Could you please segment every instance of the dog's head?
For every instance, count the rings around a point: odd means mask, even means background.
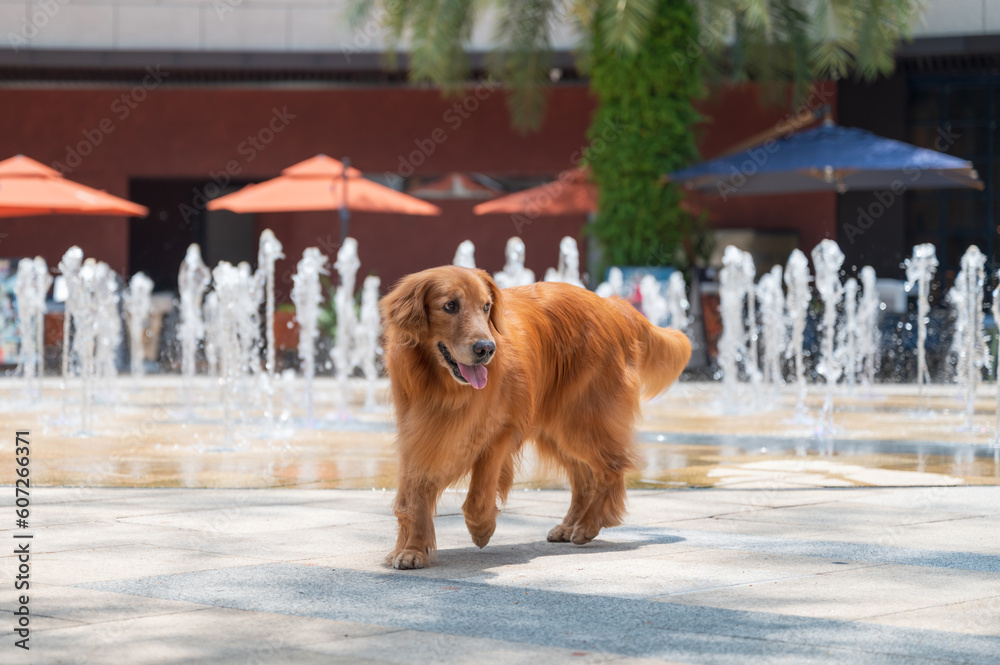
[[[443,266],[404,277],[380,303],[388,343],[421,348],[458,382],[481,390],[487,383],[487,366],[495,355],[498,340],[505,332],[501,292],[487,272],[453,266]]]

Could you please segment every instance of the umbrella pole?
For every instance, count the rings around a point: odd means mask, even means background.
[[[340,243],[342,246],[348,235],[350,214],[347,201],[348,191],[347,193],[348,183],[347,171],[350,167],[350,158],[344,157],[342,161],[342,198],[340,210],[341,231],[340,236]]]

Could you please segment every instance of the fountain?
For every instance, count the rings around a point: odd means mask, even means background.
[[[562,282],[584,287],[580,274],[579,263],[579,251],[576,239],[566,235],[560,242],[559,260],[556,268],[549,268],[546,273],[544,282]]]
[[[333,348],[330,353],[334,366],[339,391],[338,418],[346,418],[347,388],[347,380],[354,368],[352,362],[351,346],[354,340],[357,323],[354,295],[357,272],[360,266],[357,240],[347,237],[339,250],[334,266],[340,278],[340,283],[336,290],[334,303],[336,314],[336,335]]]
[[[218,377],[220,362],[219,352],[221,340],[220,317],[218,295],[215,291],[211,291],[205,297],[203,309],[203,321],[205,329],[204,342],[204,348],[209,375]]]
[[[985,266],[986,256],[973,244],[961,258],[961,268],[947,297],[954,313],[955,326],[951,352],[956,360],[957,377],[965,395],[966,427],[972,431],[977,387],[982,379],[982,369],[990,369],[991,359],[984,329],[983,302],[985,283]]]
[[[754,289],[753,284],[755,273],[754,263],[750,254],[730,245],[725,248],[723,255],[723,267],[719,275],[720,312],[723,328],[718,344],[719,363],[724,382],[731,388],[738,382],[740,365],[750,381],[756,383],[759,377],[756,360]]]
[[[40,391],[40,380],[44,372],[44,317],[46,310],[46,295],[53,282],[43,258],[37,257],[33,259],[21,259],[18,264],[14,289],[17,305],[21,346],[20,361],[26,389],[30,392]]]
[[[475,248],[474,244],[469,240],[465,240],[458,245],[453,261],[453,265],[472,269],[476,269],[475,257],[474,259]]]
[[[83,252],[79,247],[73,246],[66,251],[58,264],[58,268],[64,279],[66,294],[64,301],[62,356],[61,360],[64,397],[63,404],[65,409],[65,399],[67,386],[70,375],[70,351],[71,329],[73,314],[73,308],[78,297],[76,293],[79,289],[78,274],[83,262]]]
[[[216,341],[218,351],[219,383],[222,393],[224,438],[224,444],[227,449],[232,447],[232,413],[237,381],[240,375],[240,343],[239,339],[238,302],[240,295],[241,282],[238,269],[228,262],[221,261],[211,272],[217,301],[217,307],[215,324],[218,337]]]
[[[842,369],[849,392],[853,390],[856,381],[857,369],[860,360],[858,338],[859,331],[857,322],[858,314],[858,280],[852,277],[845,280],[843,301],[844,323],[838,330],[838,339],[837,344],[841,357],[839,362]]]
[[[184,379],[184,388],[190,407],[192,395],[191,389],[196,369],[195,360],[198,343],[204,338],[205,331],[202,310],[202,299],[211,281],[213,274],[203,262],[199,245],[191,244],[187,250],[178,274],[178,287],[180,298],[180,318],[177,330],[177,337],[181,344],[182,355],[181,370]]]
[[[686,285],[683,273],[676,271],[669,276],[666,289],[667,309],[667,320],[666,325],[681,331],[688,332],[690,321],[688,314],[690,307],[686,292]],[[619,269],[619,278],[622,273]]]
[[[526,250],[524,242],[518,236],[510,238],[507,242],[505,250],[506,261],[502,270],[494,274],[494,280],[499,288],[503,288],[529,285],[535,282],[534,272],[524,266]]]
[[[95,356],[97,375],[105,388],[100,393],[106,397],[113,394],[111,387],[118,373],[117,366],[117,355],[122,339],[122,320],[119,308],[119,277],[106,263],[100,262],[98,266],[98,278],[96,294],[96,302],[98,310],[97,329],[97,342]]]
[[[787,359],[793,359],[798,396],[796,411],[800,416],[804,412],[807,389],[804,373],[803,344],[809,306],[811,301],[811,291],[809,285],[810,277],[807,257],[800,250],[796,249],[791,252],[787,262],[784,277],[787,292],[785,305],[788,317],[790,330],[790,342],[785,354]]]
[[[379,339],[382,333],[378,304],[381,281],[378,276],[367,276],[363,284],[360,314],[360,318],[356,331],[354,366],[360,367],[364,375],[366,383],[366,395],[363,409],[370,412],[376,410],[375,393],[375,383],[379,373],[377,362],[377,357],[382,351],[379,345]]]
[[[315,346],[319,332],[317,323],[320,303],[324,299],[319,276],[330,274],[326,267],[329,258],[316,248],[311,247],[304,250],[302,258],[297,265],[297,270],[293,277],[293,285],[291,296],[296,308],[295,316],[299,326],[298,354],[302,365],[302,370],[305,380],[306,422],[312,424],[314,417],[313,410],[313,382],[315,374]]]
[[[880,334],[878,324],[879,314],[884,306],[880,298],[877,288],[875,270],[870,266],[866,266],[861,269],[860,274],[862,289],[862,295],[857,308],[857,365],[856,370],[861,376],[866,385],[871,386],[875,384],[875,374],[878,370],[879,360]]]
[[[928,316],[930,311],[929,300],[930,283],[938,265],[935,248],[933,244],[926,243],[914,246],[912,256],[904,262],[906,274],[905,290],[910,291],[915,284],[918,288],[918,309],[917,370],[918,404],[923,405],[923,386],[931,380],[927,369],[925,348],[926,344]]]
[[[812,251],[813,264],[815,268],[815,282],[823,304],[823,314],[819,330],[821,335],[820,356],[816,372],[824,378],[827,389],[819,427],[821,433],[828,436],[833,434],[833,390],[842,373],[842,364],[840,355],[835,347],[837,314],[844,292],[839,273],[845,257],[835,241],[825,238]]]
[[[622,270],[617,267],[611,267],[608,271],[608,281],[600,283],[596,290],[597,295],[607,298],[613,296],[623,297],[624,285],[624,278]]]
[[[264,296],[264,284],[266,277],[264,271],[251,272],[251,266],[246,262],[240,262],[237,266],[239,280],[242,287],[237,297],[236,308],[240,346],[240,364],[245,372],[255,376],[261,374],[260,356],[259,352],[261,345],[259,312]]]
[[[761,338],[764,347],[762,377],[765,384],[784,384],[781,368],[781,361],[786,349],[786,324],[784,312],[785,299],[782,287],[782,269],[778,264],[760,278],[756,291],[756,295],[762,319]]]
[[[1000,351],[998,351],[998,358],[994,365],[995,399],[994,433],[993,446],[998,450],[994,453],[1000,456]],[[998,285],[992,292],[991,311],[994,321],[994,325],[997,329],[997,333],[995,339],[1000,338],[1000,270],[998,270],[996,275],[998,279]]]
[[[282,244],[270,229],[265,229],[260,236],[258,255],[258,272],[262,272],[266,298],[265,307],[266,354],[265,367],[269,380],[273,383],[275,368],[274,314],[275,308],[275,291],[274,286],[276,261],[285,258]]]
[[[641,310],[648,320],[655,325],[659,326],[663,325],[668,314],[668,303],[661,293],[661,284],[653,275],[647,274],[641,278],[639,285],[639,289],[641,300]]]

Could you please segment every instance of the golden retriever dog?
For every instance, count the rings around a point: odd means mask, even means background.
[[[543,283],[500,290],[486,271],[449,266],[427,270],[404,277],[380,303],[385,332],[385,359],[397,416],[400,475],[394,512],[398,520],[398,539],[388,561],[395,569],[425,568],[437,552],[433,519],[437,501],[445,488],[471,473],[469,491],[462,510],[473,542],[482,549],[494,534],[499,501],[502,506],[512,486],[520,449],[533,440],[542,458],[566,470],[573,494],[567,515],[548,534],[548,541],[581,544],[591,541],[603,527],[619,525],[625,511],[625,473],[635,466],[633,427],[640,414],[640,396],[654,397],[677,379],[689,360],[692,347],[683,333],[654,326],[628,303],[617,298],[605,299],[580,287],[558,283]]]

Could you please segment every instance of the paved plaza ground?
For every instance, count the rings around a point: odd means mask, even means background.
[[[605,531],[588,546],[548,543],[543,536],[567,508],[567,491],[525,490],[515,492],[491,542],[483,551],[471,545],[459,508],[463,493],[446,493],[437,521],[440,551],[436,567],[418,571],[393,571],[382,563],[394,536],[390,491],[330,490],[39,489],[35,494],[30,600],[31,652],[15,648],[9,626],[4,628],[3,663],[477,663],[481,662],[872,663],[996,663],[1000,648],[1000,486],[768,490],[634,490],[626,526]],[[17,563],[10,553],[0,559],[3,580],[13,580]],[[14,593],[8,581],[0,598],[2,610],[15,610]],[[10,545],[13,530],[0,533]]]
[[[569,494],[528,461],[488,547],[473,546],[460,511],[464,490],[449,490],[439,505],[437,565],[420,571],[394,571],[383,563],[395,536],[391,412],[358,413],[354,422],[285,423],[285,434],[261,437],[253,414],[232,428],[236,436],[226,444],[209,398],[192,413],[178,402],[178,383],[152,381],[149,387],[124,392],[115,404],[96,405],[90,432],[83,434],[51,385],[39,400],[16,398],[0,404],[0,456],[9,462],[0,465],[0,616],[6,616],[0,664],[262,663],[842,663],[997,663],[1000,648],[1000,461],[992,442],[992,394],[979,400],[975,430],[965,429],[949,389],[931,394],[931,413],[914,410],[913,395],[898,389],[841,399],[837,433],[823,440],[792,418],[788,393],[772,410],[728,409],[713,386],[682,385],[645,408],[638,434],[643,466],[631,477],[627,521],[583,547],[544,540],[568,507]],[[31,429],[31,528],[15,528],[13,431]],[[17,554],[30,533],[30,652],[15,647]],[[330,413],[330,385],[320,382],[318,413]]]

